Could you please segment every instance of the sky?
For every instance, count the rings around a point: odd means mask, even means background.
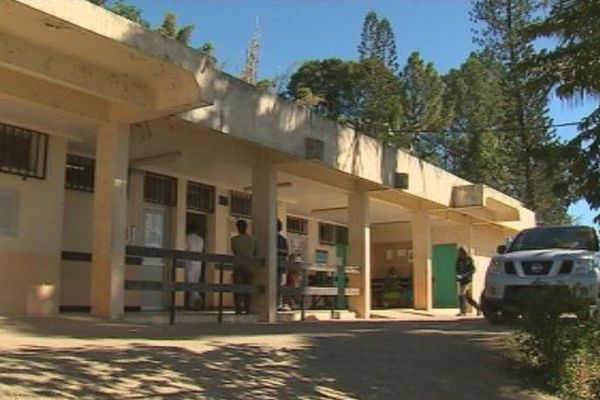
[[[476,27],[470,20],[469,14],[471,7],[471,0],[128,0],[144,10],[143,16],[154,26],[159,25],[166,11],[175,11],[180,25],[193,24],[195,28],[190,44],[196,47],[209,40],[216,47],[216,57],[224,70],[234,75],[239,75],[244,63],[246,47],[258,23],[262,41],[259,68],[259,78],[272,78],[279,75],[289,75],[303,60],[332,57],[355,60],[364,16],[372,10],[389,19],[394,30],[401,66],[411,52],[418,51],[425,60],[433,62],[437,70],[442,73],[459,66],[476,47],[472,40],[472,29]],[[590,113],[595,105],[591,103],[574,104],[553,98],[550,103],[550,115],[556,123],[573,122]],[[591,225],[594,215],[585,202],[577,202],[569,210],[578,223]],[[566,140],[573,137],[577,131],[575,127],[557,129],[557,135]]]

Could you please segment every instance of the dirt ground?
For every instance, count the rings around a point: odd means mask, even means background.
[[[84,317],[20,318],[0,317],[0,398],[145,399],[408,399],[550,399],[528,389],[524,379],[511,369],[501,345],[508,331],[491,327],[481,319],[441,320],[422,318],[400,321],[381,320],[373,321],[230,325],[204,324],[183,324],[170,327],[104,322]]]

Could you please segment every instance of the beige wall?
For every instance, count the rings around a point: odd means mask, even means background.
[[[19,197],[18,224],[18,234],[14,237],[0,235],[0,313],[15,314],[47,314],[57,312],[60,277],[60,261],[66,151],[66,140],[52,135],[49,142],[46,179],[41,180],[0,173],[0,188],[17,192]]]

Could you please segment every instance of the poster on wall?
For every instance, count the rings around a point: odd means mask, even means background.
[[[288,233],[287,237],[288,239],[289,251],[293,261],[298,262],[306,262],[307,260],[308,244],[306,235],[301,235],[292,233]]]

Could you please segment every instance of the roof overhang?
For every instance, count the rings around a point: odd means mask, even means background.
[[[474,185],[455,186],[452,191],[451,208],[462,212],[485,220],[497,222],[506,221],[520,221],[520,216],[519,209],[521,206],[517,201],[495,190],[480,184],[472,184]]]
[[[204,84],[212,72],[208,61],[189,49],[86,1],[60,0],[0,0],[0,94],[0,101],[64,114],[92,122],[120,121],[131,123],[176,113],[212,104],[211,93]]]

